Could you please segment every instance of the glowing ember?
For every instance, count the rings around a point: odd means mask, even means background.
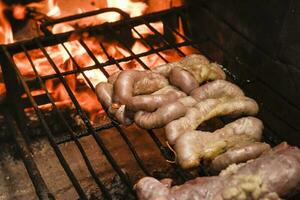
[[[49,11],[47,12],[47,16],[52,17],[59,17],[61,15],[61,11],[57,3],[54,2],[54,0],[48,0],[48,9]]]
[[[105,49],[110,56],[116,59],[131,56],[132,52],[138,54],[147,52],[151,49],[143,39],[155,34],[145,25],[134,27],[138,34],[133,30],[131,30],[134,41],[130,51],[115,41],[101,41],[103,46],[99,45],[99,39],[92,37],[83,37],[84,42],[95,56],[95,59],[90,57],[86,50],[78,40],[75,40],[46,48],[47,52],[61,73],[72,71],[77,71],[78,73],[73,73],[63,76],[83,110],[89,114],[91,121],[93,121],[97,115],[103,112],[93,91],[94,87],[101,81],[107,81],[107,79],[100,69],[94,69],[85,71],[79,74],[82,68],[96,66],[96,62],[103,63],[109,60],[102,48],[104,46]],[[67,106],[72,106],[72,102],[63,84],[57,79],[49,79],[44,82],[52,98],[58,107]],[[107,0],[107,7],[116,7],[126,12],[132,17],[145,14],[148,7],[146,3],[127,0]],[[41,50],[33,50],[28,52],[35,66],[37,73],[41,76],[56,74],[54,69],[50,64]],[[179,59],[179,56],[173,51],[166,51],[159,54],[152,54],[140,58],[147,66],[151,68],[166,62],[159,56],[161,56],[170,61]],[[14,55],[14,59],[23,76],[35,78],[36,75],[27,57],[22,53]],[[1,21],[0,34],[0,42],[5,43],[13,42],[11,27],[2,12],[5,6],[0,2],[0,17]],[[105,14],[97,15],[92,18],[83,19],[80,24],[88,25],[93,24],[97,21],[108,22],[119,20],[120,16],[115,13],[111,12]],[[47,0],[47,16],[56,18],[61,16],[61,10],[57,3],[53,0]],[[53,33],[60,33],[74,30],[74,26],[69,23],[60,23],[51,28]],[[140,63],[136,60],[119,63],[123,69],[143,69]],[[15,18],[19,19],[23,19],[26,13],[23,7],[15,6]],[[164,28],[162,22],[150,23],[157,31],[163,35]],[[119,70],[115,65],[104,67],[108,73],[112,74]],[[34,90],[31,94],[35,96],[45,93],[40,90]],[[37,8],[42,5],[37,3],[33,3],[29,6]],[[85,8],[78,8],[76,12],[80,13],[85,12]]]
[[[6,8],[6,6],[1,0],[0,2],[0,44],[6,44],[14,42],[13,37],[12,29],[10,24],[6,18],[4,12]]]
[[[26,14],[26,7],[18,4],[14,6],[13,7],[13,17],[18,20],[23,20],[25,18]]]

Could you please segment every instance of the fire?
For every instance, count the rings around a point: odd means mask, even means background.
[[[48,5],[48,10],[49,10],[46,15],[50,17],[59,17],[61,15],[61,11],[57,3],[54,2],[54,0],[48,0],[47,7]]]
[[[89,114],[92,123],[97,116],[103,112],[99,103],[93,90],[97,83],[101,81],[107,81],[107,79],[100,69],[86,70],[82,73],[66,75],[64,78],[83,110]],[[141,26],[137,26],[132,29],[132,36],[135,41],[131,47],[130,51],[116,42],[110,41],[101,41],[103,46],[100,46],[99,39],[92,37],[84,37],[83,41],[93,53],[99,63],[104,63],[109,60],[102,48],[104,46],[105,49],[110,56],[116,59],[124,57],[131,56],[131,51],[136,54],[148,52],[151,48],[144,39],[155,35],[145,24]],[[61,73],[76,70],[80,71],[82,68],[94,66],[97,64],[95,60],[90,57],[85,49],[77,39],[54,46],[48,47],[45,49]],[[57,106],[72,106],[72,102],[68,93],[62,83],[57,78],[44,81],[46,86]],[[132,17],[134,17],[145,14],[148,8],[147,4],[143,2],[139,2],[128,0],[107,0],[107,7],[116,7],[126,12]],[[29,53],[30,58],[33,62],[37,72],[41,76],[56,74],[55,71],[46,58],[41,50],[31,50]],[[23,76],[34,78],[36,75],[28,59],[23,52],[14,56],[14,59]],[[112,12],[107,14],[98,15],[91,19],[85,19],[79,23],[86,25],[94,24],[94,21],[109,22],[115,21],[121,19],[118,14]],[[2,12],[0,12],[0,17],[1,21],[0,34],[4,35],[2,43],[6,43],[13,42],[11,27]],[[60,17],[62,13],[58,3],[53,0],[47,0],[47,6],[48,10],[46,14],[50,17]],[[152,54],[139,59],[151,68],[166,62],[156,54]],[[52,33],[60,33],[74,30],[73,24],[67,23],[56,24],[52,29]],[[119,63],[123,69],[135,68],[143,70],[143,66],[136,60]],[[179,56],[170,51],[164,51],[161,55],[169,61],[179,59]],[[160,34],[164,35],[164,28],[161,22],[150,23]],[[115,65],[104,67],[109,74],[113,74],[119,70]],[[40,95],[42,90],[34,90],[31,95]],[[86,12],[84,8],[79,8],[76,13]],[[41,5],[33,3],[29,5],[37,8]],[[6,7],[1,2],[0,7],[1,11]],[[23,12],[23,6],[18,8]],[[22,18],[23,15],[16,18]]]
[[[6,6],[1,0],[0,3],[0,44],[6,44],[14,42],[13,38],[13,34],[11,26],[7,19],[5,15]]]

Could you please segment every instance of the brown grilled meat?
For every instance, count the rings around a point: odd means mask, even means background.
[[[188,94],[193,90],[199,86],[198,82],[197,81],[193,75],[188,71],[182,68],[178,67],[174,67],[171,71],[169,77],[170,83],[175,86],[179,88],[184,92],[187,94]]]
[[[99,101],[104,109],[107,110],[108,114],[117,120],[119,123],[127,125],[131,124],[134,121],[129,118],[131,117],[128,117],[132,114],[125,110],[125,106],[124,105],[118,106],[120,105],[114,106],[112,102],[113,90],[113,85],[109,83],[105,82],[100,82],[96,87],[96,94],[98,98]]]
[[[168,104],[167,104],[159,108],[155,111],[154,112],[150,112],[140,111],[135,114],[134,120],[136,124],[142,128],[149,129],[160,128],[164,126],[170,122],[175,119],[177,119],[185,115],[187,109],[182,103],[178,102],[173,102]]]
[[[240,96],[244,96],[244,92],[236,85],[230,82],[223,80],[214,80],[216,81],[209,82],[191,91],[190,95],[198,101],[201,101],[205,99],[210,99],[210,98],[214,99],[219,98],[232,98]]]
[[[173,68],[178,67],[183,69],[189,72],[194,76],[198,83],[199,84],[203,83],[203,82],[211,80],[224,79],[227,77],[221,68],[221,66],[215,63],[210,63],[204,56],[196,54],[192,54],[192,55],[187,56],[180,61],[166,64],[159,66],[153,69],[153,71],[161,74],[167,77],[169,77]]]
[[[282,198],[287,197],[300,190],[300,150],[296,147],[291,147],[284,142],[271,150],[263,154],[258,158],[238,166],[234,165],[231,166],[224,171],[219,176],[207,177],[200,177],[187,182],[183,185],[171,187],[163,184],[154,178],[148,177],[143,178],[136,184],[135,188],[137,192],[137,195],[140,200],[237,200],[241,199],[262,200],[279,200],[281,196]]]
[[[263,126],[262,122],[258,119],[253,117],[245,117],[237,120],[228,124],[222,128],[215,131],[211,133],[211,132],[194,131],[188,132],[182,135],[177,139],[174,147],[177,154],[177,158],[178,162],[182,168],[191,168],[199,166],[201,160],[210,160],[221,154],[227,150],[239,144],[244,143],[257,142],[261,140]]]
[[[222,170],[226,168],[230,165],[235,163],[237,164],[245,162],[249,160],[254,159],[258,157],[264,152],[270,149],[271,148],[269,144],[256,142],[255,143],[239,144],[232,148],[231,148],[224,153],[214,158],[208,165],[209,171],[214,174],[218,173]]]
[[[114,84],[114,94],[113,101],[121,105],[125,105],[127,109],[133,111],[137,111],[142,110],[151,112],[155,110],[163,105],[174,101],[183,95],[182,92],[176,91],[171,91],[165,94],[147,95],[142,95],[134,96],[134,94],[141,93],[142,90],[149,92],[153,92],[157,90],[166,84],[162,84],[164,81],[163,76],[156,74],[155,75],[151,72],[131,70],[122,71],[119,75]],[[134,85],[137,83],[136,85],[142,85],[139,87]],[[138,84],[140,80],[142,84]],[[153,77],[157,77],[155,80]],[[135,93],[134,90],[138,90]],[[161,77],[160,80],[158,77]]]
[[[176,139],[181,135],[187,132],[195,130],[201,123],[214,117],[228,115],[234,116],[249,115],[255,115],[258,111],[258,106],[256,102],[252,99],[247,97],[238,97],[230,99],[207,99],[202,101],[198,103],[193,107],[189,108],[185,116],[171,122],[165,127],[165,130],[168,141],[171,144],[175,144]]]
[[[171,121],[175,119],[177,119],[185,115],[187,109],[184,104],[178,101],[174,101],[176,102],[171,102],[164,105],[159,108],[153,112],[140,111],[136,112],[134,119],[136,124],[141,127],[147,129],[161,128]],[[153,95],[162,95],[167,94],[171,92],[175,92],[183,95],[184,96],[184,93],[179,91],[176,87],[172,86],[167,86],[157,91],[152,94]],[[179,99],[187,98],[187,97],[183,97]],[[188,103],[186,99],[185,103]]]

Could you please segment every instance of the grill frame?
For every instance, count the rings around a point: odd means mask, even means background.
[[[88,79],[84,74],[85,71],[93,69],[100,69],[107,76],[107,72],[103,71],[105,66],[116,65],[120,69],[122,68],[119,63],[135,59],[144,69],[150,69],[140,58],[147,55],[156,54],[162,58],[159,53],[164,50],[171,49],[175,51],[182,57],[186,56],[179,48],[185,46],[191,46],[201,51],[200,43],[209,42],[218,48],[223,49],[207,37],[200,42],[195,42],[189,38],[188,24],[183,23],[187,36],[181,34],[169,25],[164,23],[165,28],[181,37],[185,41],[181,43],[176,43],[172,42],[153,27],[150,22],[170,17],[180,18],[187,22],[186,11],[184,7],[179,7],[160,12],[133,18],[128,18],[124,14],[124,19],[113,23],[107,23],[90,27],[78,29],[69,32],[53,35],[48,31],[47,26],[53,25],[70,19],[68,17],[62,20],[47,22],[40,27],[47,35],[36,38],[7,45],[1,45],[0,52],[2,69],[7,90],[7,96],[9,107],[17,123],[12,126],[20,130],[23,135],[30,130],[24,111],[24,103],[22,102],[21,95],[23,91],[27,94],[29,101],[37,114],[50,143],[56,154],[61,164],[81,199],[89,199],[67,163],[59,148],[59,145],[70,141],[74,141],[79,149],[89,171],[105,198],[112,199],[105,185],[96,174],[91,164],[80,143],[80,138],[88,135],[92,135],[103,153],[121,179],[127,186],[134,196],[133,186],[106,147],[98,133],[108,129],[115,128],[126,143],[141,169],[145,175],[151,175],[148,171],[143,161],[139,156],[126,134],[126,133],[118,123],[112,119],[110,123],[95,127],[90,122],[64,78],[65,75],[81,73],[87,81],[90,87],[94,89]],[[150,44],[151,50],[145,53],[137,54],[131,51],[126,42],[124,46],[131,55],[120,59],[115,59],[109,55],[104,46],[100,45],[108,57],[108,61],[104,63],[99,63],[85,44],[83,40],[79,40],[80,43],[86,50],[95,63],[95,65],[89,67],[81,68],[70,55],[71,59],[74,64],[76,69],[66,72],[61,73],[46,51],[45,47],[58,44],[62,44],[68,40],[72,34],[76,34],[81,35],[85,32],[102,31],[110,30],[113,34],[115,28],[126,26],[133,27],[140,24],[144,24],[158,36],[166,45],[160,48],[155,48]],[[67,91],[86,127],[84,131],[78,132],[74,132],[65,120],[59,109],[55,104],[45,86],[44,81],[53,78],[58,78]],[[53,75],[41,76],[38,74],[32,61],[30,61],[37,77],[33,79],[24,78],[21,74],[11,57],[17,53],[24,52],[28,55],[28,51],[37,48],[41,50],[47,58],[52,67],[57,72]],[[28,83],[35,82],[39,83],[46,92],[47,97],[55,110],[69,131],[70,135],[59,138],[55,137],[48,125],[43,114],[39,108],[36,99],[31,95],[31,91]],[[173,153],[165,146],[161,142],[153,130],[147,130],[147,133],[154,142],[166,160],[173,160]],[[228,69],[223,68],[227,75],[231,80],[243,88],[247,87],[257,80],[245,81],[240,79]],[[265,140],[273,145],[278,144],[281,140],[279,135],[266,125]],[[169,163],[183,181],[190,180],[193,176],[188,172],[183,170],[175,164]],[[42,199],[54,199],[53,195],[44,196],[50,193],[46,185],[41,189],[36,188],[37,195]],[[43,179],[40,175],[39,178],[31,180],[37,185],[42,185]],[[71,17],[71,19],[89,16],[89,14],[82,14]],[[22,159],[34,164],[34,160],[29,161],[24,155]],[[202,169],[201,175],[207,175],[206,171]],[[98,11],[91,14],[97,14],[104,11]],[[34,170],[31,166],[28,171]],[[212,59],[209,55],[204,55]],[[124,41],[119,42],[124,43]]]

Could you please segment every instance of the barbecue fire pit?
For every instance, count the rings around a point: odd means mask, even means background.
[[[9,143],[4,145],[8,152],[3,152],[2,170],[6,168],[7,173],[0,174],[5,180],[4,187],[0,186],[0,199],[35,199],[34,191],[39,199],[137,199],[133,187],[137,180],[145,176],[152,176],[159,179],[170,177],[178,184],[199,176],[209,176],[203,167],[192,171],[184,170],[174,162],[175,156],[171,148],[166,144],[163,130],[143,130],[134,125],[124,126],[109,117],[98,102],[95,93],[95,85],[100,81],[104,81],[115,72],[128,69],[152,69],[158,65],[178,60],[192,53],[199,53],[223,65],[228,79],[239,86],[259,103],[260,109],[259,117],[264,121],[264,141],[274,146],[285,140],[294,145],[300,145],[299,129],[300,108],[297,102],[300,98],[298,93],[300,72],[296,60],[287,60],[293,55],[280,55],[278,59],[271,51],[270,42],[260,43],[263,33],[257,32],[257,38],[250,38],[254,21],[235,11],[232,1],[228,2],[226,14],[220,14],[220,1],[199,1],[195,2],[187,1],[184,6],[177,7],[133,17],[120,8],[105,8],[55,19],[51,18],[42,18],[39,22],[40,36],[0,46],[0,57],[3,79],[6,89],[5,99],[1,101],[1,108],[9,134],[3,138]],[[99,24],[90,24],[82,26],[82,21],[113,13],[120,18],[112,22],[104,21]],[[283,39],[288,36],[291,15],[286,14],[286,19],[281,21]],[[259,2],[241,4],[241,10],[253,9],[257,3],[261,5],[256,11],[261,14],[265,8]],[[281,13],[288,12],[276,4],[277,11]],[[35,16],[41,14],[29,8],[30,13]],[[235,24],[239,16],[246,21]],[[6,154],[13,154],[14,158],[8,158]],[[269,18],[258,25],[270,22]],[[282,48],[287,46],[282,38]],[[14,145],[19,153],[15,155]],[[29,183],[27,172],[33,184]],[[20,157],[24,163],[26,172],[21,162]]]

